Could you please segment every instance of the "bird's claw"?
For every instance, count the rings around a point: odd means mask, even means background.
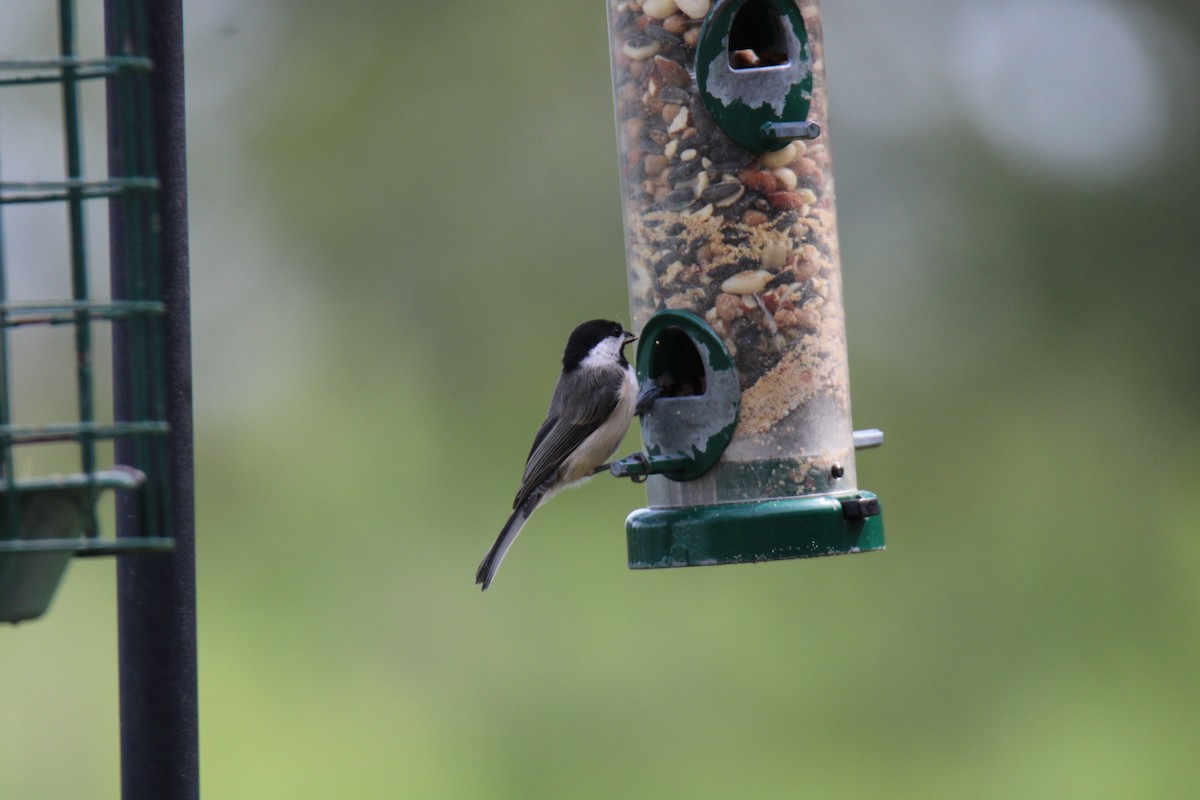
[[[651,464],[650,459],[644,451],[637,451],[624,458],[596,468],[594,474],[607,469],[616,477],[628,477],[633,483],[642,483],[646,481],[651,471]],[[627,461],[633,461],[642,466],[639,474],[631,473]]]
[[[656,383],[645,387],[639,394],[635,408],[635,414],[640,417],[650,412],[655,402],[665,392],[665,388]]]
[[[643,451],[637,451],[628,457],[636,461],[641,464],[645,471],[640,475],[635,474],[629,476],[631,481],[638,484],[643,483],[648,479],[650,472],[650,463],[648,455]]]

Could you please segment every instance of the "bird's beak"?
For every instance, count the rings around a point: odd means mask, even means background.
[[[631,343],[637,340],[638,336],[637,335],[627,331],[624,331],[623,345]]]

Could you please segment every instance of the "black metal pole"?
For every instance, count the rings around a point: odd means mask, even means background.
[[[199,788],[192,404],[182,0],[148,0],[149,56],[153,63],[151,95],[156,176],[160,182],[158,197],[162,297],[166,306],[164,341],[166,384],[166,417],[170,426],[168,466],[171,535],[176,539],[173,552],[120,555],[117,568],[122,800],[199,800]],[[114,329],[116,412],[121,415],[121,387],[130,385],[128,360],[121,358],[123,331]],[[132,535],[141,530],[139,504],[118,499],[118,535]],[[113,202],[110,223],[114,269],[122,262],[121,202]],[[121,168],[119,149],[110,142],[110,173]],[[110,26],[109,53],[120,53],[125,43],[113,41]],[[117,4],[130,5],[129,0],[105,0],[109,15]],[[114,94],[110,84],[109,115],[113,125]]]

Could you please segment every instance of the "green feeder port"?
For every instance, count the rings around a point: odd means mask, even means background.
[[[627,3],[609,0],[609,21],[633,328],[641,331],[636,363],[640,384],[658,395],[641,420],[645,453],[614,463],[612,473],[647,482],[648,507],[632,513],[626,522],[630,568],[709,565],[868,552],[884,548],[881,504],[874,494],[857,487],[856,450],[882,443],[881,432],[852,430],[833,179],[829,149],[820,6],[817,0],[718,0],[714,3]]]
[[[812,139],[819,135],[820,125],[807,119],[812,99],[813,76],[806,29],[800,6],[791,0],[759,0],[752,2],[721,2],[704,18],[696,44],[695,71],[698,96],[721,130],[738,144],[754,151],[782,149],[791,139]]]

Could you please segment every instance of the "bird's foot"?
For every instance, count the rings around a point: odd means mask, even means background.
[[[664,394],[665,388],[655,383],[643,388],[639,394],[635,409],[635,414],[640,417],[651,411],[654,404],[657,399]]]
[[[637,451],[627,456],[627,459],[631,459],[642,465],[642,470],[640,474],[633,474],[629,475],[631,481],[635,483],[642,483],[646,481],[650,473],[650,461],[648,455],[643,451]]]

